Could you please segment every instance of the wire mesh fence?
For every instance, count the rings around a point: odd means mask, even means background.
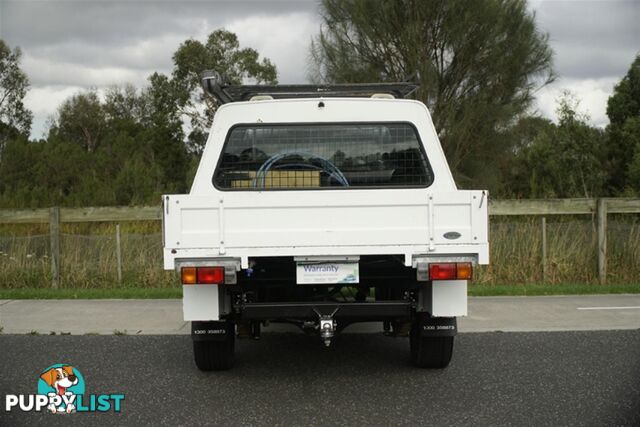
[[[171,272],[164,271],[162,267],[162,241],[160,233],[144,234],[130,233],[121,235],[122,271],[122,281],[117,278],[116,235],[82,235],[61,233],[60,238],[60,279],[61,287],[70,288],[141,287],[169,287],[177,285],[177,276]],[[36,288],[50,287],[51,276],[49,235],[35,235],[33,236],[0,236],[0,287],[9,288],[31,287]]]
[[[578,219],[567,220],[562,218],[556,222],[548,221],[546,225],[547,243],[547,278],[543,277],[542,257],[543,256],[541,222],[539,218],[527,218],[516,221],[503,221],[493,220],[490,224],[490,265],[478,269],[476,280],[482,283],[596,283],[598,278],[596,248],[597,238],[595,227],[591,221]]]
[[[477,268],[474,279],[476,283],[598,283],[597,252],[597,232],[595,222],[590,216],[547,216],[546,229],[546,278],[542,274],[542,235],[540,217],[490,217],[490,248],[491,264]],[[88,233],[92,227],[80,227],[81,234],[66,232],[60,234],[60,287],[65,288],[102,288],[125,287],[153,288],[178,286],[177,273],[162,270],[162,239],[157,222],[150,232],[123,232],[120,239],[122,279],[118,281],[116,226],[100,227],[95,234]],[[0,288],[46,288],[51,286],[50,240],[47,234],[12,236],[0,229]],[[640,214],[613,214],[609,216],[607,232],[607,279],[609,283],[637,283],[640,272]]]
[[[49,235],[32,235],[30,236],[0,236],[0,287],[8,288],[25,287],[50,287]]]

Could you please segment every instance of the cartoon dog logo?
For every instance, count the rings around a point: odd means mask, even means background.
[[[74,367],[67,365],[63,365],[58,367],[52,367],[41,374],[40,378],[51,388],[53,388],[55,391],[47,393],[48,396],[74,396],[73,392],[66,390],[69,388],[77,384],[78,384],[78,378],[74,371]],[[47,408],[53,413],[70,413],[75,412],[75,405],[71,403],[66,404],[62,403],[57,406],[52,403]]]

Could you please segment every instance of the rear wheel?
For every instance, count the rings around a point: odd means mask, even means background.
[[[196,366],[203,371],[211,371],[226,370],[233,367],[235,360],[235,335],[233,326],[231,326],[228,332],[223,340],[215,341],[210,340],[202,341],[193,341],[194,354]]]
[[[452,357],[454,337],[450,336],[426,337],[421,335],[418,322],[414,320],[410,334],[410,346],[411,358],[414,365],[421,368],[441,369],[446,367],[450,362]]]

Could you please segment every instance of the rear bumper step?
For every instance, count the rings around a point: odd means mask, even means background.
[[[367,302],[347,302],[343,303],[329,302],[273,303],[246,303],[240,306],[242,319],[251,320],[285,319],[289,318],[315,320],[319,317],[317,312],[327,316],[338,309],[332,317],[336,319],[370,319],[375,320],[389,318],[389,319],[407,317],[411,316],[411,302],[407,301]]]

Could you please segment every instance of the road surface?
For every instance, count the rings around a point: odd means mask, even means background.
[[[640,330],[614,331],[540,332],[518,333],[467,333],[458,335],[452,364],[443,371],[419,370],[408,364],[408,340],[369,334],[352,334],[338,337],[327,350],[317,337],[289,334],[266,334],[261,341],[239,341],[237,366],[230,372],[202,373],[193,366],[189,336],[45,336],[1,335],[0,343],[3,365],[0,380],[0,394],[35,393],[39,373],[54,362],[72,363],[84,375],[87,394],[125,393],[120,414],[72,414],[73,423],[100,425],[337,425],[492,425],[573,425],[590,426],[621,425],[640,426]],[[0,412],[0,425],[33,425],[37,422],[67,425],[67,415],[8,413]]]

